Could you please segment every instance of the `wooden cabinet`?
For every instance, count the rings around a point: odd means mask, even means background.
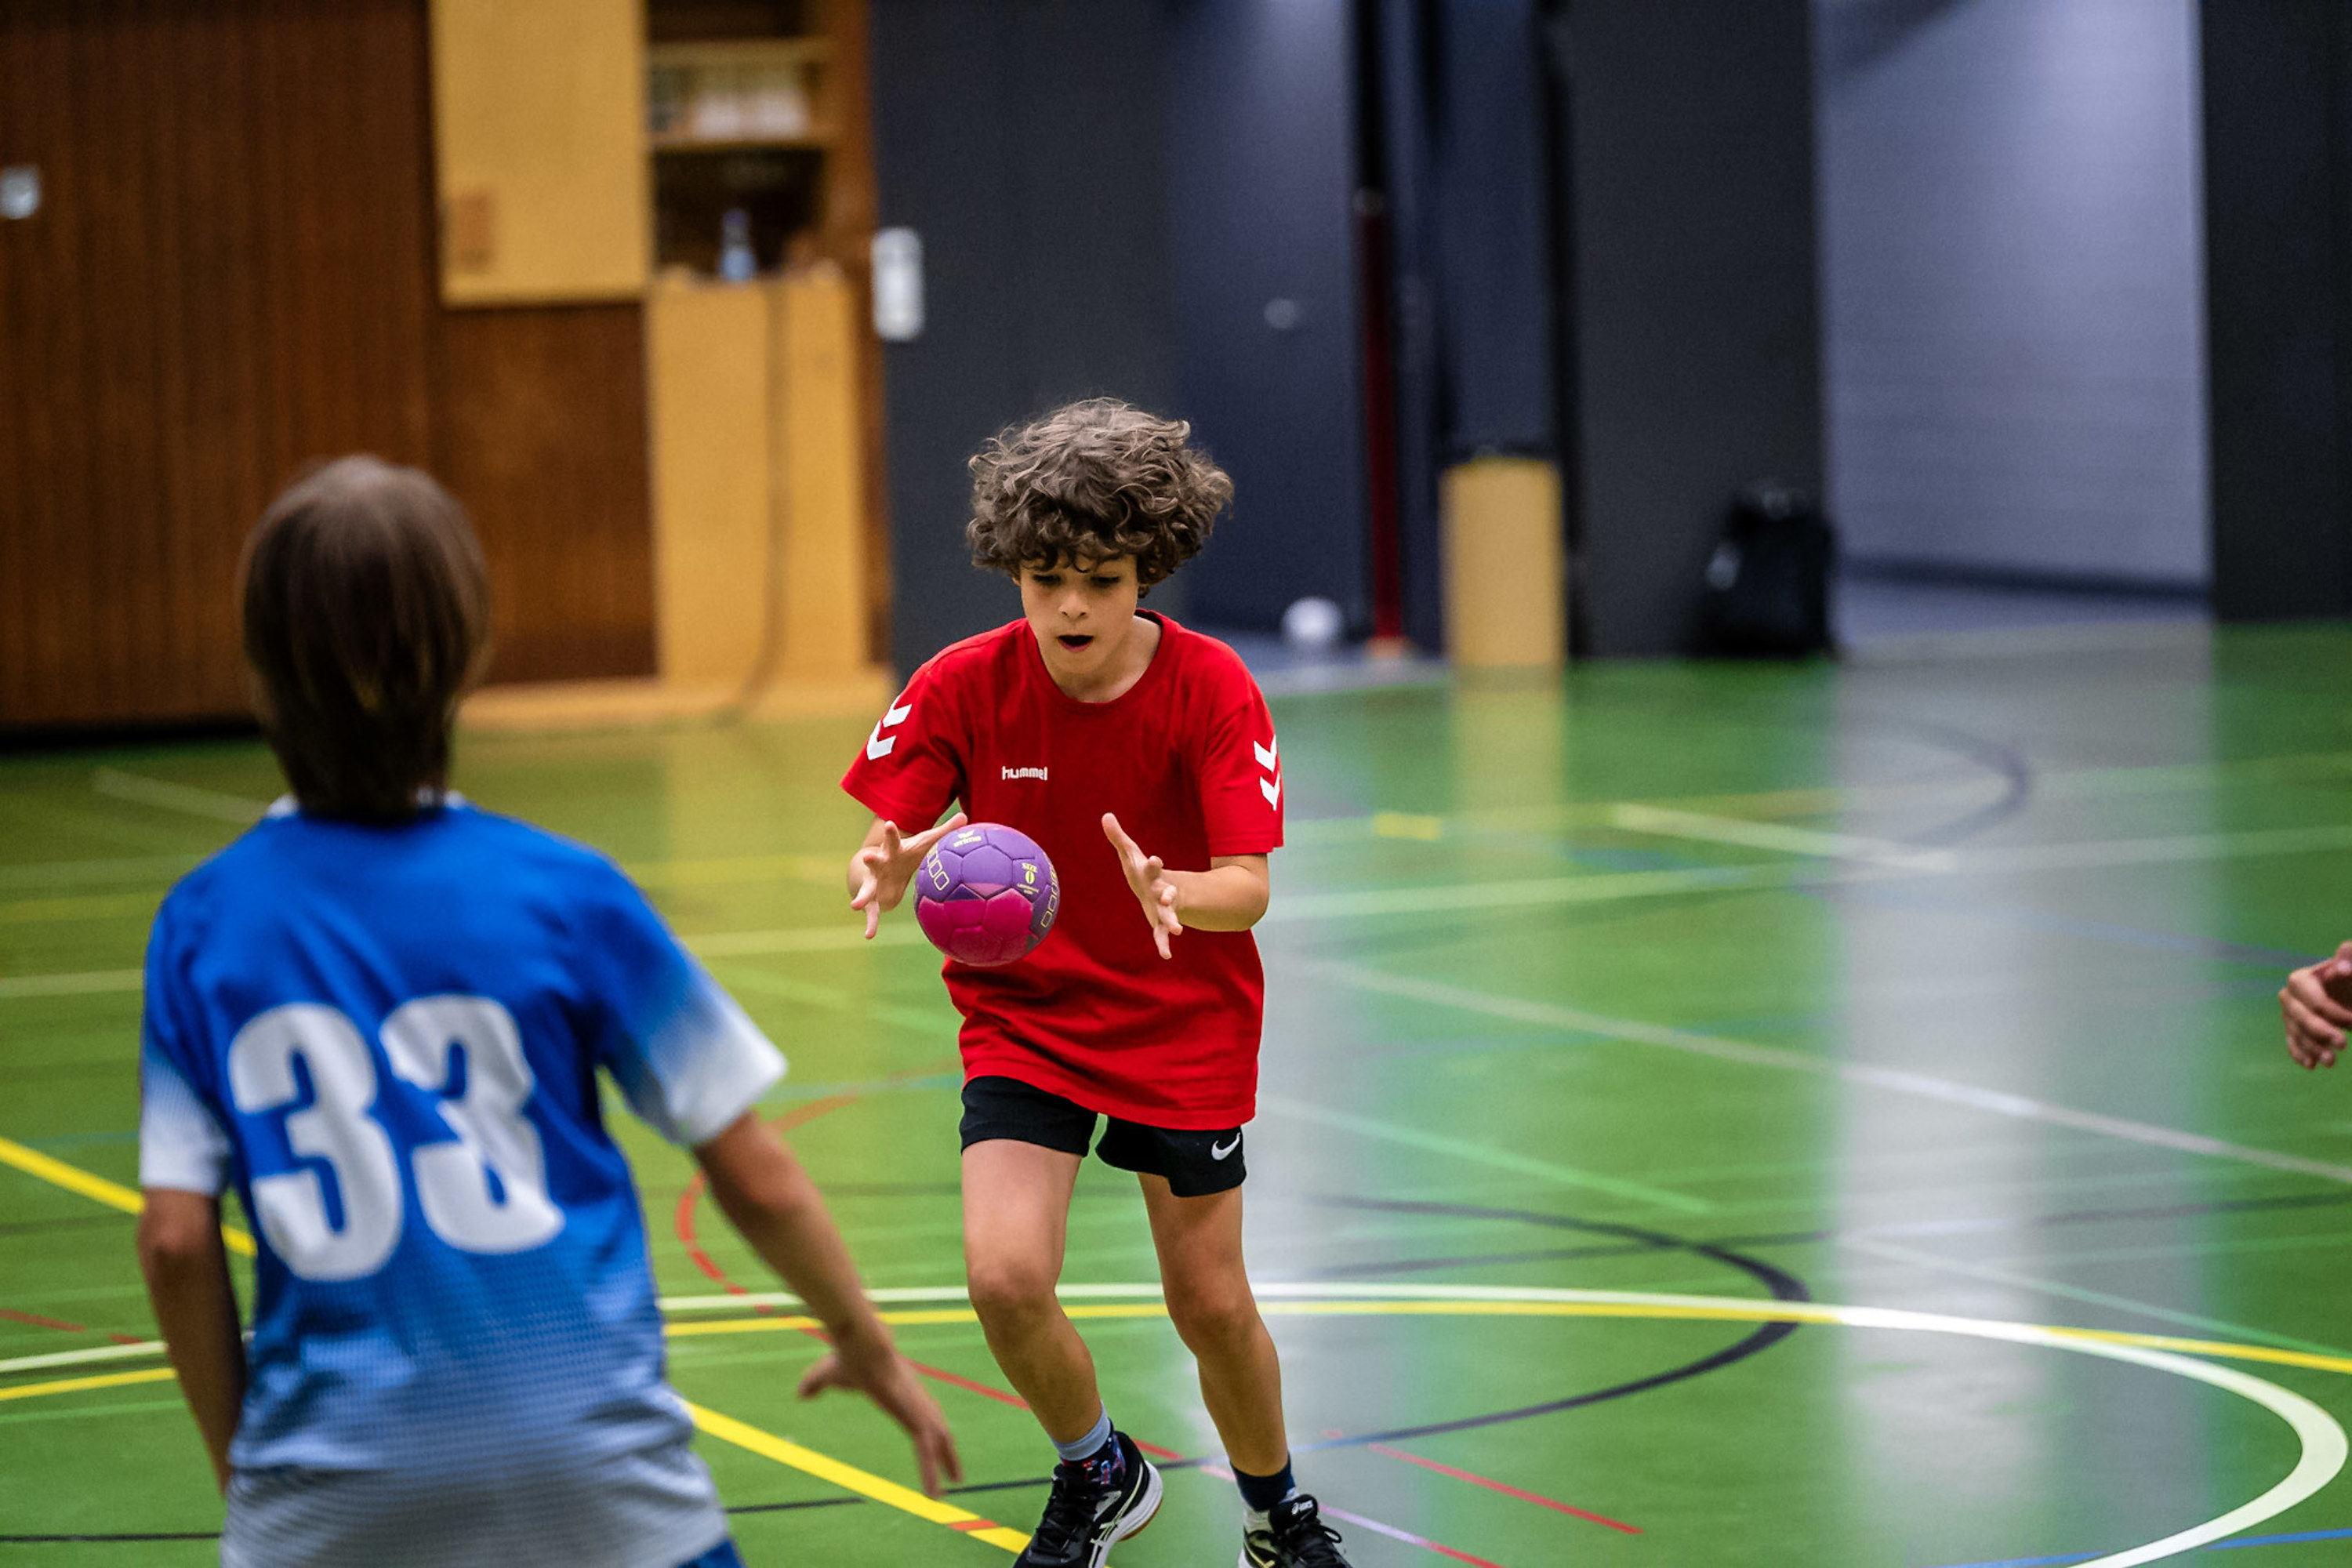
[[[658,283],[648,300],[658,662],[664,679],[693,696],[714,699],[748,691],[775,678],[831,678],[856,674],[868,666],[856,351],[860,330],[855,291],[838,269],[823,262],[775,279],[739,287],[674,279]]]
[[[645,18],[638,0],[432,0],[432,68],[437,195],[441,213],[441,291],[444,303],[458,306],[562,302],[637,298],[645,289],[651,250],[645,146],[646,63]]]

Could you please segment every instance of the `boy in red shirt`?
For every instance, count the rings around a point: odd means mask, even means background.
[[[950,994],[963,1016],[962,1205],[970,1295],[999,1365],[1044,1425],[1060,1457],[1045,1516],[1016,1568],[1100,1568],[1114,1543],[1143,1529],[1160,1502],[1161,1479],[1103,1406],[1088,1351],[1056,1300],[1071,1192],[1100,1114],[1110,1118],[1097,1154],[1139,1175],[1171,1321],[1198,1362],[1202,1393],[1244,1496],[1244,1568],[1346,1568],[1337,1535],[1291,1479],[1276,1348],[1258,1313],[1242,1260],[1243,1124],[1254,1116],[1264,978],[1250,930],[1268,907],[1267,854],[1282,844],[1281,775],[1272,720],[1254,680],[1231,648],[1137,607],[1142,595],[1199,551],[1231,494],[1230,479],[1188,443],[1189,426],[1101,399],[1072,405],[997,439],[973,459],[972,559],[1018,580],[1025,618],[950,647],[925,664],[885,713],[843,784],[876,818],[848,869],[848,886],[871,937],[936,839],[971,818],[1018,827],[1046,850],[1062,882],[1055,931],[1023,962],[996,969],[946,963]],[[899,828],[933,823],[952,801],[962,809],[945,824],[908,837]]]

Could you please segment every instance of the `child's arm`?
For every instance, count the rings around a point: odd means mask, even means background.
[[[139,1260],[170,1360],[210,1458],[218,1486],[225,1493],[230,1477],[229,1448],[236,1429],[247,1382],[247,1364],[240,1322],[223,1239],[218,1199],[194,1193],[157,1188],[146,1190],[136,1237]]]
[[[880,915],[897,907],[924,855],[941,837],[965,825],[968,819],[961,811],[943,823],[911,838],[902,839],[895,824],[877,816],[847,867],[847,884],[853,910],[862,910],[866,915],[866,935],[870,941],[877,932]]]
[[[824,1328],[834,1348],[802,1378],[798,1392],[805,1399],[834,1386],[863,1392],[908,1432],[913,1444],[925,1493],[937,1496],[940,1473],[961,1481],[961,1472],[953,1440],[939,1407],[899,1352],[863,1289],[854,1265],[816,1188],[788,1147],[749,1110],[716,1137],[694,1149],[714,1197],[737,1230],[804,1303]]]
[[[1190,925],[1202,930],[1229,931],[1249,931],[1265,913],[1270,900],[1270,877],[1266,855],[1213,856],[1209,871],[1169,871],[1158,856],[1147,856],[1123,830],[1113,815],[1103,817],[1104,832],[1118,853],[1127,879],[1151,924],[1160,957],[1171,957],[1170,939]]]
[[[2347,942],[2331,959],[2292,972],[2279,994],[2290,1053],[2304,1068],[2332,1067],[2345,1046],[2347,1028],[2352,1028],[2352,1008],[2346,1005],[2352,996],[2352,942]]]

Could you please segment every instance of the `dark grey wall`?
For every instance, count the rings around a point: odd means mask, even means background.
[[[968,491],[967,456],[998,428],[1071,397],[1108,393],[1158,410],[1175,402],[1174,335],[1167,245],[1163,39],[1159,0],[872,0],[871,19],[877,171],[881,224],[918,229],[925,246],[927,325],[919,340],[885,348],[886,433],[893,552],[892,661],[904,672],[947,643],[1019,614],[1012,584],[970,568],[961,541]],[[1181,577],[1153,595],[1153,603],[1181,614]]]
[[[1807,0],[1566,0],[1564,143],[1557,159],[1570,204],[1565,263],[1574,453],[1569,467],[1580,615],[1570,629],[1581,649],[1595,654],[1660,654],[1693,645],[1702,572],[1735,490],[1760,476],[1816,489],[1822,473],[1809,20]]]
[[[1815,0],[1831,504],[1850,558],[1948,568],[2196,586],[2208,579],[2195,0]]]
[[[2202,15],[2214,610],[2225,619],[2272,619],[2352,613],[2352,21],[2338,0],[2207,0]]]
[[[1549,168],[1541,39],[1534,0],[1466,0],[1443,8],[1432,116],[1440,264],[1444,285],[1443,324],[1447,458],[1457,459],[1483,453],[1552,456],[1556,412]]]
[[[1235,482],[1235,507],[1202,556],[1181,574],[1196,617],[1217,625],[1271,628],[1290,602],[1311,594],[1336,600],[1360,631],[1369,616],[1363,431],[1351,210],[1354,121],[1349,18],[1342,0],[1176,0],[1167,7],[1169,272],[1174,289],[1181,411]]]

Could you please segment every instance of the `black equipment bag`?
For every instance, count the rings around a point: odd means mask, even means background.
[[[1759,658],[1800,658],[1835,650],[1830,618],[1830,581],[1835,556],[1834,531],[1811,497],[1768,480],[1748,486],[1731,504],[1725,533],[1705,570],[1701,623],[1705,650],[1710,654]]]

